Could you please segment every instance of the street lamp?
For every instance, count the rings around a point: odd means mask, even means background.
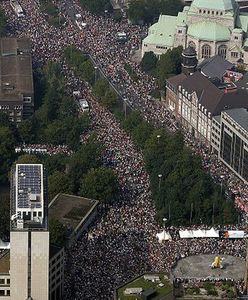
[[[94,66],[95,72],[95,85],[96,83],[97,71],[98,67],[96,66]]]
[[[162,174],[158,174],[159,182],[159,191],[160,193],[161,183]]]
[[[159,142],[161,135],[157,135],[158,145],[159,143]]]
[[[125,118],[126,120],[127,112],[127,102],[126,104],[127,98],[123,98],[124,103],[123,101],[124,105],[124,110]]]
[[[164,241],[165,239],[165,224],[167,220],[167,218],[163,218],[163,222],[164,236]]]

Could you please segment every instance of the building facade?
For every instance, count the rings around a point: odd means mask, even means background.
[[[11,188],[11,221],[10,244],[10,274],[11,288],[10,295],[12,300],[24,300],[28,299],[49,300],[49,241],[48,222],[47,201],[46,178],[46,173],[42,164],[18,164],[12,169]]]
[[[238,4],[233,0],[220,0],[216,1],[202,0],[194,0],[190,6],[185,6],[183,12],[179,12],[177,16],[160,15],[158,22],[154,24],[149,28],[148,35],[142,42],[142,56],[147,52],[152,51],[158,56],[164,53],[169,49],[179,46],[186,48],[190,46],[196,50],[197,54],[197,58],[199,62],[212,56],[219,55],[235,64],[241,63],[248,64],[248,29],[247,25],[248,19],[248,15],[244,12],[240,12]]]
[[[247,183],[248,181],[248,114],[247,109],[242,108],[238,109],[234,109],[221,112],[221,118],[220,122],[221,132],[220,144],[218,156],[221,161],[227,166],[238,176]]]
[[[24,38],[8,38],[0,38],[0,82],[1,86],[0,95],[0,111],[7,113],[11,122],[19,123],[33,114],[34,108],[34,101],[33,80],[32,65],[30,39]]]

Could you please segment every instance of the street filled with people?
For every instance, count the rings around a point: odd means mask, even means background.
[[[40,10],[40,4],[38,0],[19,0],[25,12],[25,17],[17,19],[9,5],[9,1],[2,1],[0,5],[5,11],[8,18],[9,36],[30,37],[32,42],[32,57],[34,66],[40,66],[51,60],[61,64],[65,78],[67,93],[72,96],[72,90],[80,90],[90,105],[91,128],[97,134],[98,140],[106,146],[103,156],[104,163],[113,169],[117,176],[121,187],[121,193],[119,201],[108,207],[101,207],[99,215],[90,228],[67,252],[66,262],[67,267],[65,282],[65,299],[86,299],[104,300],[113,298],[114,289],[133,277],[146,271],[164,271],[169,272],[176,264],[178,260],[186,256],[206,253],[215,254],[230,254],[245,259],[245,241],[241,239],[212,238],[192,239],[180,239],[178,231],[183,228],[167,227],[173,239],[160,244],[157,239],[155,234],[162,230],[155,218],[156,213],[151,194],[149,178],[144,166],[142,153],[133,143],[130,137],[121,127],[114,115],[100,105],[94,97],[89,84],[76,77],[72,70],[67,66],[62,55],[64,48],[73,45],[84,52],[89,53],[97,63],[97,68],[101,69],[124,98],[128,99],[128,105],[141,111],[146,120],[158,126],[162,126],[174,133],[178,128],[176,122],[160,101],[154,100],[150,93],[157,87],[155,79],[141,71],[137,63],[131,60],[132,51],[138,48],[147,30],[146,26],[130,25],[125,18],[120,22],[116,22],[109,16],[98,17],[81,8],[78,1],[61,1],[59,5],[61,13],[66,18],[66,23],[60,27],[49,26]],[[219,184],[226,186],[230,193],[234,193],[237,201],[248,201],[248,187],[243,183],[218,161],[215,155],[211,154],[209,149],[191,136],[185,132],[185,142],[194,152],[202,157],[202,165]],[[80,31],[68,14],[68,6],[73,6],[76,12],[81,14],[84,21],[88,25]],[[124,67],[126,63],[130,64],[140,77],[136,83],[131,79]],[[240,224],[227,226],[226,228],[247,230],[245,223],[247,213],[243,212]],[[116,43],[116,36],[118,32],[126,32],[128,36],[128,41],[125,45]],[[49,149],[53,146],[33,145],[34,149]],[[63,151],[68,152],[67,147],[61,146]],[[242,282],[237,285],[242,291]]]

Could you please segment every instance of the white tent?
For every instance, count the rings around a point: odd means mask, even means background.
[[[204,230],[200,229],[196,230],[185,230],[179,231],[179,234],[180,238],[214,238],[218,238],[219,236],[219,231],[214,229],[214,228],[209,229],[211,230]]]
[[[186,230],[181,230],[183,231],[179,231],[179,234],[180,238],[193,238],[193,236],[192,231]]]
[[[193,231],[193,237],[196,238],[200,238],[205,237],[205,231],[200,229]]]
[[[169,232],[167,232],[163,230],[162,232],[156,234],[156,236],[159,240],[159,242],[162,242],[164,240],[171,240],[172,238]]]
[[[224,235],[226,239],[227,238],[232,238],[230,239],[235,238],[243,238],[245,237],[245,233],[246,232],[242,231],[228,230],[230,231],[225,231]]]
[[[219,237],[219,230],[216,230],[212,227],[211,229],[206,231],[206,237],[209,237],[212,238],[210,237],[217,238]]]

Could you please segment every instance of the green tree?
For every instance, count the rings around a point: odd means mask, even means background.
[[[94,82],[95,74],[95,70],[91,61],[89,60],[91,59],[89,59],[82,63],[83,76],[84,80],[88,81],[91,84],[95,83]]]
[[[118,193],[118,184],[117,179],[112,170],[108,168],[102,167],[101,168],[93,169],[89,170],[88,172],[83,178],[80,189],[80,195],[85,197],[92,198],[94,199],[103,201],[105,203],[110,203],[114,201],[115,200]]]
[[[158,59],[154,53],[150,51],[145,53],[140,64],[141,69],[145,72],[149,72],[155,69],[158,61]]]
[[[134,23],[137,23],[141,21],[144,21],[146,13],[145,6],[145,0],[131,0],[129,4],[128,14],[128,18]]]
[[[5,182],[7,181],[8,173],[10,170],[12,164],[16,156],[14,150],[15,143],[15,139],[11,130],[7,127],[2,126],[1,128],[0,126],[0,182]]]
[[[145,144],[147,140],[151,135],[154,129],[152,125],[146,122],[142,122],[133,130],[132,135],[133,138],[135,142],[139,147],[144,148]]]
[[[58,171],[54,171],[51,175],[48,176],[48,185],[49,197],[49,201],[51,201],[57,194],[62,193],[68,193],[70,192],[69,187],[69,180],[68,175],[63,172]]]
[[[79,189],[81,180],[84,175],[85,174],[86,174],[89,169],[99,167],[101,163],[100,160],[101,155],[103,148],[101,144],[95,141],[94,137],[91,137],[87,143],[80,146],[77,151],[73,155],[72,154],[68,160],[68,173],[70,181],[70,189],[73,193],[77,193]]]
[[[49,227],[50,243],[53,244],[60,246],[64,246],[66,239],[66,230],[62,223],[59,221],[55,219],[49,219]]]
[[[6,29],[7,19],[3,10],[1,8],[0,10],[0,37],[3,37],[6,33]]]
[[[24,155],[20,155],[16,161],[15,160],[14,164],[40,164],[41,162],[39,158],[37,156],[29,154],[22,154]]]
[[[106,91],[106,92],[104,96],[102,98],[101,103],[106,107],[110,109],[113,108],[117,101],[117,97],[115,92],[110,88]]]
[[[113,8],[111,4],[110,0],[80,0],[81,5],[85,8],[89,10],[91,12],[97,14],[104,14],[105,10],[109,11],[107,12],[112,12]]]

